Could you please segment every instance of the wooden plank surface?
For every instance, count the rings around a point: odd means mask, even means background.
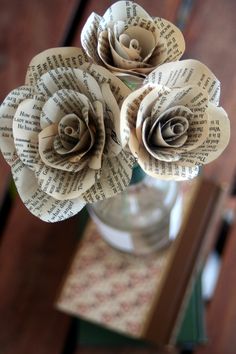
[[[57,354],[61,352],[69,323],[69,317],[54,309],[54,303],[60,283],[66,269],[76,242],[76,218],[56,224],[49,224],[41,222],[29,213],[17,197],[1,243],[0,257],[0,354]]]
[[[73,251],[75,243],[75,218],[56,225],[42,223],[29,214],[25,208],[17,198],[3,238],[1,242],[0,259],[0,354],[59,354],[68,328],[69,317],[54,310],[53,305],[58,287]],[[0,36],[0,80],[1,84],[0,101],[13,88],[22,84],[27,65],[32,56],[49,47],[57,46],[63,36],[67,20],[76,1],[60,0],[16,0],[12,1],[1,0],[0,30],[3,35]],[[236,79],[235,69],[236,55],[235,40],[235,20],[236,4],[234,0],[207,0],[195,2],[191,18],[185,31],[188,50],[186,56],[200,59],[209,66],[222,81],[222,104],[233,118],[235,105]],[[216,305],[212,306],[209,334],[212,338],[211,352],[206,348],[204,353],[218,353],[231,354],[230,348],[236,348],[236,341],[233,331],[236,327],[235,315],[231,316],[229,309],[224,317],[223,297],[227,295],[222,284],[219,288]],[[235,142],[235,120],[231,119],[232,125],[232,133],[231,144],[222,157],[205,169],[205,173],[228,183],[232,178],[235,167],[235,159],[233,142]],[[152,1],[138,1],[153,15],[161,16],[174,21],[180,0]],[[228,250],[225,257],[226,270],[221,278],[236,282],[233,273],[234,265],[235,245],[231,245],[232,251]],[[86,18],[92,11],[102,14],[111,1],[106,0],[98,2],[94,0],[86,3],[86,14],[80,24],[80,30]],[[111,354],[110,348],[78,348],[78,354]],[[219,317],[228,321],[223,334],[226,339],[220,339],[217,318],[213,316],[215,310]],[[8,171],[7,165],[0,159],[0,192]],[[131,348],[133,354],[151,354],[155,351]],[[236,307],[234,297],[227,297],[234,315]],[[114,354],[131,352],[130,347],[113,350]],[[79,33],[74,44],[79,44]],[[216,351],[218,344],[222,351]],[[226,348],[226,340],[231,341]],[[230,237],[231,242],[235,237]]]
[[[76,0],[54,0],[50,1],[46,0],[20,0],[1,0],[0,23],[0,81],[1,85],[0,96],[0,101],[14,88],[23,84],[27,66],[32,57],[41,51],[51,47],[57,46],[63,36],[66,26]]]

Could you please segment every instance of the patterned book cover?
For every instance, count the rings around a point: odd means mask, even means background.
[[[172,247],[170,247],[154,255],[140,258],[120,252],[110,247],[107,243],[103,241],[98,232],[94,224],[91,220],[86,228],[84,237],[74,257],[73,261],[57,303],[59,309],[71,314],[77,315],[85,319],[104,326],[124,334],[136,337],[142,336],[146,320],[150,311],[152,302],[156,296],[161,283],[162,275],[168,262]]]

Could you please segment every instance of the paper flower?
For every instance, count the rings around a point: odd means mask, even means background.
[[[153,18],[139,5],[131,1],[118,1],[109,8],[102,17],[94,13],[91,14],[82,30],[81,37],[81,43],[90,58],[95,62],[105,66],[112,71],[124,73],[145,75],[161,64],[172,61],[178,60],[182,55],[185,48],[185,44],[183,36],[180,30],[167,20],[158,17]]]
[[[199,173],[199,166],[209,163],[218,157],[228,144],[230,133],[230,124],[226,113],[223,108],[219,107],[220,83],[210,70],[197,60],[184,60],[177,62],[164,64],[152,72],[146,79],[143,86],[129,95],[124,102],[121,111],[121,137],[123,146],[128,144],[141,167],[146,173],[156,178],[164,179],[179,180],[191,179]]]
[[[117,78],[104,68],[88,63],[87,55],[79,48],[55,48],[44,52],[33,58],[29,66],[25,85],[13,90],[5,99],[0,109],[0,147],[3,155],[12,168],[12,173],[19,193],[24,203],[32,213],[43,220],[52,222],[62,220],[77,214],[86,203],[112,196],[126,188],[131,178],[133,157],[122,149],[120,143],[120,128],[119,123],[120,107],[124,98],[128,96],[130,90]]]

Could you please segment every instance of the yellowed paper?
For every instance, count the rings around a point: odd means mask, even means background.
[[[44,221],[49,222],[56,222],[61,221],[70,217],[77,214],[81,210],[85,204],[80,198],[68,200],[57,200],[53,198],[49,195],[42,191],[38,186],[38,181],[33,171],[29,169],[22,163],[20,159],[17,159],[12,166],[12,172],[15,183],[18,191],[23,202],[32,214],[36,216]]]
[[[41,53],[32,60],[28,71],[26,81],[32,86],[23,86],[11,92],[1,107],[0,131],[1,137],[1,148],[7,161],[12,165],[12,171],[20,196],[25,204],[33,214],[48,222],[60,221],[78,213],[88,201],[106,198],[124,190],[130,182],[134,160],[131,152],[123,152],[120,140],[120,108],[124,100],[129,95],[130,90],[124,83],[105,68],[89,62],[84,52],[78,48],[56,48]]]
[[[85,24],[81,34],[81,42],[87,54],[96,63],[102,64],[115,73],[125,73],[145,76],[162,63],[178,60],[182,55],[185,49],[185,44],[183,36],[180,30],[173,24],[161,18],[154,18],[147,13],[141,6],[131,1],[119,1],[110,6],[103,16],[92,13]]]
[[[219,97],[220,83],[206,66],[196,60],[185,60],[178,62],[164,64],[151,73],[145,80],[145,85],[128,96],[123,104],[121,112],[121,140],[124,147],[127,143],[131,151],[146,173],[157,178],[181,180],[194,178],[198,173],[200,166],[214,160],[223,152],[229,142],[230,130],[229,121],[226,112],[220,107],[216,107]]]
[[[195,85],[207,91],[209,96],[210,100],[217,105],[219,104],[220,92],[220,83],[213,73],[209,70],[207,66],[200,62],[196,60],[190,59],[180,61],[171,63],[167,63],[156,69],[147,77],[144,83],[153,83],[157,84],[164,85],[170,88],[175,87],[180,87],[188,85]]]
[[[13,130],[12,132],[13,119],[17,109],[20,103],[25,100],[33,97],[34,92],[34,88],[26,86],[22,86],[10,92],[3,102],[0,107],[0,149],[6,161],[10,166],[15,161],[17,157],[16,148],[14,143]]]

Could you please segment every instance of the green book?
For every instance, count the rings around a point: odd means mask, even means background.
[[[183,318],[177,338],[177,344],[189,344],[193,345],[205,343],[207,340],[205,324],[204,305],[202,297],[202,290],[201,277],[200,275],[196,282],[191,296],[188,303],[185,314]]]

